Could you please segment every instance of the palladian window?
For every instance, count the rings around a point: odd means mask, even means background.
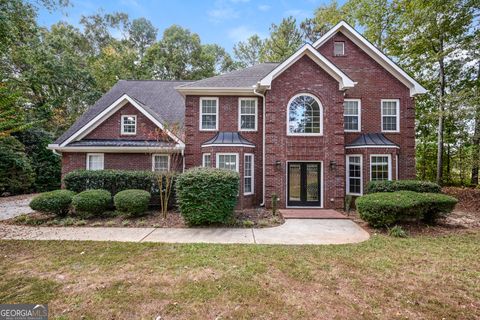
[[[301,94],[294,97],[290,102],[288,108],[288,126],[287,130],[289,135],[322,135],[322,111],[320,102],[317,98],[309,94]]]

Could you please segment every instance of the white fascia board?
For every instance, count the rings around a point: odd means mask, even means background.
[[[107,108],[82,127],[62,143],[61,142],[60,147],[64,147],[76,139],[80,139],[86,135],[101,124],[105,120],[115,112],[129,102],[151,121],[161,129],[165,131],[178,145],[184,146],[184,142],[167,129],[165,128],[163,124],[154,117],[146,110],[133,99],[126,94],[124,94]]]
[[[341,21],[316,41],[313,45],[317,49],[327,41],[335,34],[340,31],[364,51],[378,63],[408,87],[410,88],[410,96],[413,96],[427,93],[427,90],[383,53],[352,27],[344,21]]]
[[[239,95],[250,96],[254,95],[254,90],[253,86],[251,87],[185,87],[179,86],[174,88],[183,95]]]
[[[112,147],[98,146],[70,146],[62,147],[58,145],[48,145],[48,149],[50,149],[59,152],[85,152],[108,153],[147,153],[170,152],[180,152],[184,150],[184,146],[177,145],[173,147],[118,147],[110,146]]]
[[[342,90],[354,87],[356,83],[337,67],[322,55],[311,45],[307,43],[303,46],[287,59],[273,70],[259,82],[259,86],[264,87],[270,87],[273,80],[284,71],[306,54],[331,76],[336,79],[339,83],[339,89]]]

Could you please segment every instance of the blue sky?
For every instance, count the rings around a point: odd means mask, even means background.
[[[292,16],[296,17],[299,22],[312,15],[315,9],[328,0],[282,0],[278,1],[260,0],[215,0],[211,1],[189,0],[158,0],[119,0],[115,1],[105,0],[71,0],[72,6],[53,12],[49,12],[44,9],[40,10],[38,20],[41,25],[48,26],[62,20],[78,26],[81,15],[90,15],[102,10],[106,12],[114,12],[118,11],[128,13],[131,19],[142,17],[149,19],[158,29],[160,38],[164,29],[173,24],[177,24],[199,34],[203,43],[216,43],[224,47],[228,52],[232,52],[233,45],[239,41],[243,40],[256,33],[263,37],[267,37],[271,23],[279,23],[283,17]]]

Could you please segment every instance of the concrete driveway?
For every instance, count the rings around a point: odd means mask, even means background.
[[[256,229],[252,228],[142,228],[68,227],[28,227],[0,224],[0,239],[41,240],[76,240],[142,242],[185,243],[251,244],[284,244],[293,245],[312,244],[316,245],[325,244],[337,244],[358,243],[369,239],[369,234],[352,221],[347,219],[289,219],[282,225],[277,227]]]
[[[29,204],[31,200],[36,194],[29,195],[21,196],[16,196],[8,198],[0,198],[0,220],[6,220],[24,214],[32,213],[34,211],[30,209]]]

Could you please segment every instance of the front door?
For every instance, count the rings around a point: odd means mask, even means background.
[[[315,162],[289,162],[288,164],[287,181],[288,188],[287,193],[287,206],[313,206],[317,207],[321,206],[321,163]]]

